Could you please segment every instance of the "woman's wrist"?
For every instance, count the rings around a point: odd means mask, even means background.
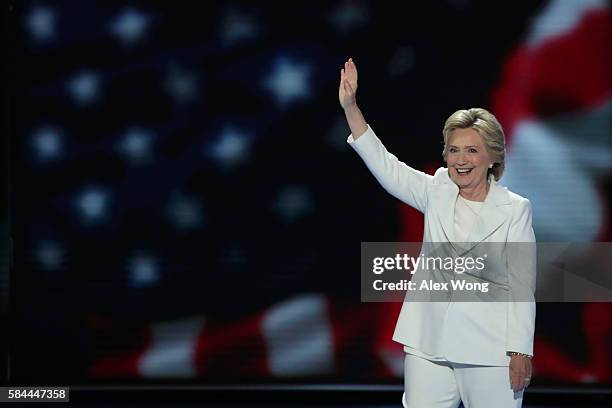
[[[359,109],[356,102],[353,103],[349,105],[344,108],[345,113],[349,114],[353,114],[359,112]]]
[[[367,131],[368,127],[367,123],[360,110],[355,104],[348,106],[345,110],[345,115],[351,131],[354,140],[356,140],[363,134]]]

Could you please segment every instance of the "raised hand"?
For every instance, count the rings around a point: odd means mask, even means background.
[[[341,71],[341,75],[339,89],[339,102],[343,109],[346,109],[356,105],[356,101],[357,83],[358,75],[356,66],[351,57],[349,60],[345,62],[344,67]]]

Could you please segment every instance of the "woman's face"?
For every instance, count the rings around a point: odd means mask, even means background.
[[[471,128],[455,129],[449,136],[447,155],[447,163],[451,179],[461,188],[472,188],[486,182],[488,168],[491,162],[483,140],[479,133],[475,130]]]

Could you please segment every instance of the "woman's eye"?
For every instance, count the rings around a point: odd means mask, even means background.
[[[470,148],[470,152],[473,153],[477,153],[477,150],[472,148],[471,150]]]
[[[450,151],[452,153],[456,153],[457,151],[457,149],[453,148],[451,148]]]

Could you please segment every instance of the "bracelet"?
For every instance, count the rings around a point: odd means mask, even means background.
[[[507,351],[507,355],[512,356],[523,356],[529,359],[532,359],[533,357],[534,356],[518,352],[509,351],[508,353]]]

